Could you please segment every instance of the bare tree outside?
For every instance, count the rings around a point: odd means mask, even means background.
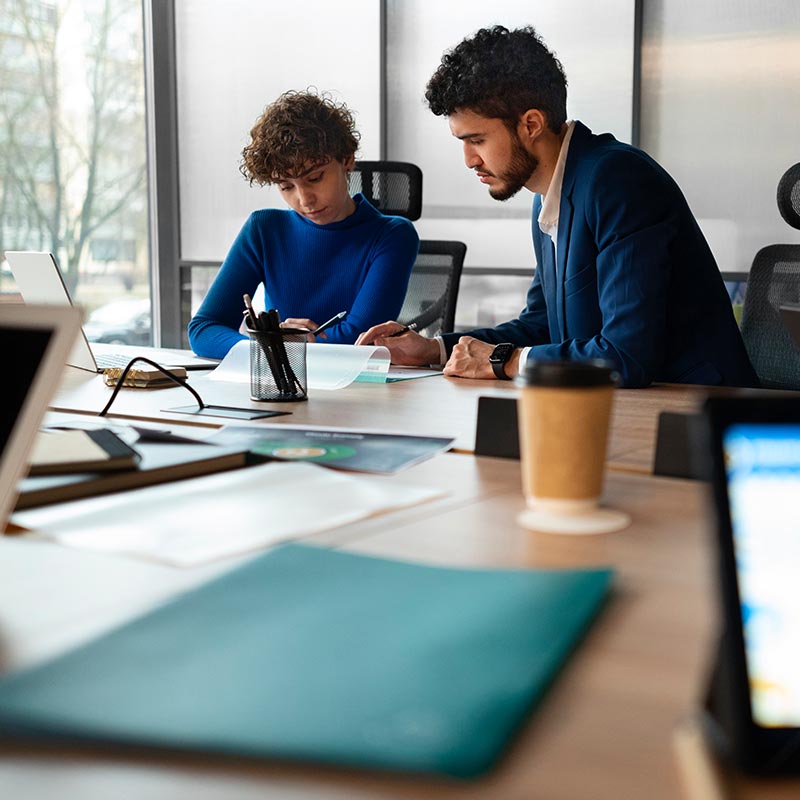
[[[33,249],[54,252],[72,294],[93,283],[105,287],[89,295],[97,300],[117,297],[136,288],[140,296],[149,295],[147,259],[147,210],[144,83],[141,4],[135,0],[0,0],[0,237],[0,250]]]

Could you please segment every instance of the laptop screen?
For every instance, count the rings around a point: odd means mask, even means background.
[[[0,416],[0,454],[4,451],[16,422],[23,408],[48,347],[52,334],[52,330],[5,327],[0,322],[0,350],[4,355],[7,375],[13,376],[13,380],[8,381],[2,393],[3,412]]]
[[[800,423],[732,423],[723,431],[722,440],[743,634],[753,721],[765,728],[800,727],[800,507]]]
[[[7,378],[4,382],[0,403],[0,534],[2,534],[17,495],[17,482],[27,469],[27,457],[43,415],[61,377],[71,347],[80,329],[81,315],[75,308],[0,303],[0,351],[3,355]]]

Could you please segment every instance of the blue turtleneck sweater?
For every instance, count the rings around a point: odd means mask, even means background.
[[[196,354],[220,359],[244,336],[238,332],[242,321],[243,293],[253,294],[259,283],[265,284],[265,308],[277,308],[281,318],[307,318],[321,324],[342,310],[349,312],[345,319],[327,330],[327,339],[318,340],[334,343],[353,343],[359,333],[374,325],[396,317],[401,309],[418,247],[418,236],[412,223],[403,218],[383,215],[358,193],[354,198],[357,209],[346,219],[325,225],[317,225],[291,210],[266,209],[253,212],[239,233],[198,311],[188,325],[189,343]]]

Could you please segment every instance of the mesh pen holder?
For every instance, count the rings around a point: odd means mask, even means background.
[[[308,332],[298,329],[284,328],[279,331],[255,331],[248,329],[250,340],[250,383],[252,400],[275,402],[286,402],[307,400],[306,344]]]

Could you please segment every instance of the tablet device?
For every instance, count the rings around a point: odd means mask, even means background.
[[[741,769],[762,773],[800,772],[800,398],[759,396],[712,398],[706,404],[712,460],[712,481],[717,532],[721,594],[724,628],[711,694],[713,715],[723,730],[729,754]]]
[[[0,395],[0,525],[0,535],[4,531],[7,520],[16,499],[18,481],[27,471],[29,453],[43,416],[59,382],[72,347],[80,330],[82,316],[79,310],[69,307],[36,306],[2,303],[0,307],[0,350],[5,377]]]

